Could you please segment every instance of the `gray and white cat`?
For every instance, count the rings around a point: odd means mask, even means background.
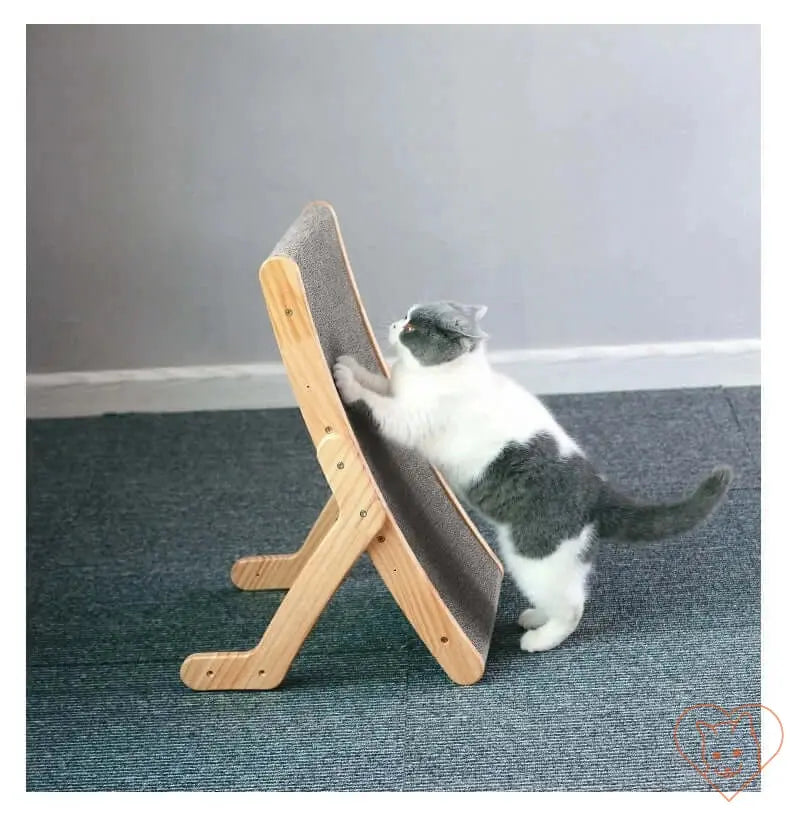
[[[339,357],[332,372],[344,403],[365,402],[384,437],[418,451],[443,474],[457,495],[491,522],[496,530],[501,556],[509,573],[532,606],[522,613],[518,623],[528,631],[521,638],[521,649],[540,652],[560,645],[576,628],[583,614],[595,545],[599,537],[639,541],[654,540],[688,531],[706,519],[725,496],[733,476],[729,467],[717,467],[689,497],[672,504],[648,504],[619,493],[598,474],[581,449],[537,398],[490,366],[484,353],[487,336],[479,326],[487,307],[442,302],[410,307],[406,317],[390,325],[389,338],[397,353],[390,379],[361,367],[352,356]]]

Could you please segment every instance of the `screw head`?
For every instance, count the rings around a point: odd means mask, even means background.
[[[292,309],[288,308],[286,308],[285,311],[285,315],[288,317],[292,316],[293,313]]]
[[[377,542],[381,543],[385,541],[385,537],[381,535],[380,535],[376,537]]]
[[[367,515],[367,511],[363,509],[359,513],[361,518],[365,518]]]
[[[327,433],[327,434],[332,432],[332,427],[330,426],[326,426],[325,429],[325,433]]]
[[[337,463],[337,469],[341,470],[344,469],[344,464],[342,461]]]

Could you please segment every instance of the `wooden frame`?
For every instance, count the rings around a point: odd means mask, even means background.
[[[360,555],[366,550],[379,574],[423,642],[452,680],[460,684],[472,684],[483,676],[485,659],[450,612],[398,527],[368,467],[336,389],[313,321],[299,267],[288,257],[272,256],[263,263],[259,276],[265,302],[284,365],[332,495],[300,549],[293,554],[253,556],[240,559],[232,566],[231,580],[241,590],[288,590],[257,646],[248,651],[195,653],[184,660],[180,673],[182,681],[193,690],[271,689],[278,686],[330,598]],[[502,566],[442,480],[447,495],[502,573]],[[366,328],[384,371],[386,367],[365,316]]]

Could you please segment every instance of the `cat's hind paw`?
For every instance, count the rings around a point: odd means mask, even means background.
[[[518,625],[527,630],[535,629],[543,625],[548,619],[547,615],[541,610],[534,608],[528,608],[521,613],[518,619]]]
[[[550,620],[536,629],[530,630],[523,634],[520,640],[520,646],[522,650],[529,652],[538,652],[550,650],[556,647],[564,641],[573,632],[574,628],[569,626],[562,625],[554,620]]]

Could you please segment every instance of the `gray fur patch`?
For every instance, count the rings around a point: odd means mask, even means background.
[[[703,480],[690,496],[677,502],[652,503],[627,497],[604,481],[587,459],[580,455],[560,458],[556,442],[549,434],[540,434],[527,444],[512,442],[505,446],[479,479],[466,490],[467,499],[483,514],[495,522],[509,525],[516,552],[536,560],[548,556],[565,540],[577,537],[586,525],[593,523],[596,533],[584,556],[586,562],[593,558],[598,537],[637,541],[657,540],[689,531],[707,519],[725,496],[732,480],[732,471],[726,467],[719,467]]]
[[[504,447],[498,456],[486,469],[480,480],[466,490],[468,498],[480,511],[497,523],[510,524],[515,549],[523,556],[535,559],[543,558],[553,553],[562,541],[578,536],[584,527],[595,520],[595,510],[602,490],[602,481],[586,458],[577,454],[561,459],[556,441],[547,434],[539,434],[528,443],[511,443]],[[586,558],[592,558],[592,544],[586,553]]]
[[[679,501],[671,503],[648,503],[630,498],[607,486],[602,492],[600,504],[596,511],[599,533],[605,537],[635,541],[645,541],[656,540],[686,532],[704,522],[714,511],[727,493],[732,482],[734,472],[728,467],[718,467],[702,481],[691,495]]]
[[[409,322],[410,330],[403,330],[400,335],[400,341],[423,366],[431,366],[449,362],[475,349],[487,336],[480,328],[479,321],[486,311],[485,306],[469,306],[447,301],[414,306],[410,313]]]

